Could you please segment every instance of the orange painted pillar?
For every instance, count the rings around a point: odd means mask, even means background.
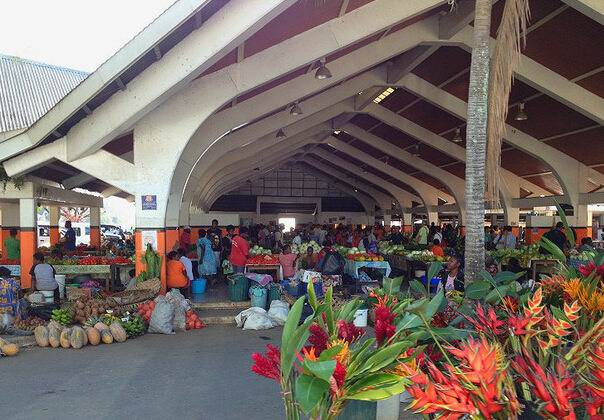
[[[166,251],[168,252],[172,251],[179,240],[180,236],[180,232],[178,228],[166,228],[165,232],[166,242],[165,241]]]
[[[55,245],[59,242],[60,238],[60,231],[58,226],[54,226],[50,225],[49,231],[50,245],[53,246]]]
[[[101,220],[100,213],[100,208],[96,207],[92,207],[88,210],[90,210],[90,246],[95,248],[100,249],[101,245],[100,218]]]
[[[575,227],[576,239],[575,237],[576,243],[576,244],[580,244],[582,239],[588,237],[588,238],[592,238],[592,227]]]
[[[32,280],[29,273],[33,265],[33,256],[37,248],[36,222],[37,218],[36,209],[36,203],[34,199],[19,199],[20,235],[21,263],[21,287],[23,290],[31,288],[32,284]]]
[[[59,242],[60,238],[60,230],[59,226],[60,212],[60,206],[50,206],[48,207],[50,219],[49,228],[49,235],[50,245],[53,246]]]

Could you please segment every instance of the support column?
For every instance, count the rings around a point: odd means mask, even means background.
[[[0,246],[3,250],[5,239],[9,238],[11,229],[17,229],[17,237],[20,238],[19,208],[19,205],[16,203],[3,203],[1,206],[1,218],[2,225],[1,238],[2,244],[1,242]]]
[[[391,218],[392,210],[390,209],[383,209],[383,218],[384,228],[388,233],[390,230]]]
[[[36,222],[37,217],[36,208],[36,203],[34,199],[19,199],[19,206],[20,239],[21,259],[21,288],[26,289],[32,287],[31,277],[29,273],[33,265],[33,256],[37,248]]]
[[[427,213],[428,219],[428,225],[430,225],[433,221],[437,226],[439,223],[438,212],[432,212],[428,211]]]
[[[90,246],[100,249],[101,247],[101,233],[100,229],[101,221],[100,208],[96,207],[90,207]]]
[[[515,237],[519,240],[520,239],[519,216],[519,208],[507,208],[505,214],[505,224],[512,227],[512,232]]]
[[[588,205],[577,205],[574,209],[575,219],[574,228],[575,230],[576,242],[580,243],[583,238],[587,237],[592,238],[592,228],[591,213],[588,209]]]
[[[161,270],[160,268],[161,293],[164,295],[167,289],[166,253],[172,249],[166,247],[166,230],[162,228],[138,228],[137,226],[135,233],[135,253],[136,259],[135,264],[136,274],[138,275],[142,272],[147,270],[142,258],[146,250],[146,243],[142,243],[147,234],[156,237],[154,250],[159,254],[162,259]],[[178,234],[178,230],[170,229],[170,232],[176,232],[176,237]]]
[[[413,234],[413,221],[412,214],[410,213],[405,213],[403,214],[402,223],[402,232],[408,234]]]
[[[50,245],[52,246],[56,245],[59,241],[60,237],[60,228],[59,224],[60,216],[60,206],[49,206],[49,218],[50,216],[49,231]]]

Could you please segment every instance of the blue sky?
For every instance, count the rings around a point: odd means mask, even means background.
[[[95,69],[171,5],[176,0],[2,0],[0,19],[0,53],[17,56],[47,63],[90,72]]]

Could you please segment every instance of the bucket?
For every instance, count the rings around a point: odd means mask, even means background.
[[[64,275],[55,275],[55,279],[58,285],[60,298],[63,299],[65,298],[65,284],[66,276]]]
[[[367,327],[368,309],[357,309],[355,313],[353,322],[356,327]]]
[[[47,303],[54,303],[54,291],[38,291],[44,296],[46,304]]]
[[[234,302],[238,302],[245,301],[248,297],[249,281],[244,275],[240,274],[236,274],[228,277],[229,283],[229,294],[230,300]]]
[[[254,307],[266,308],[267,298],[268,292],[266,288],[254,286],[249,289],[249,293],[251,300],[251,306]]]
[[[206,289],[207,281],[205,278],[200,278],[195,280],[194,279],[191,283],[191,287],[193,295],[194,294],[202,294],[204,293]]]

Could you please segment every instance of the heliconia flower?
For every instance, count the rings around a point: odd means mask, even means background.
[[[518,299],[511,296],[505,296],[502,300],[502,305],[505,311],[509,313],[514,314],[518,312],[519,305],[518,300]]]
[[[594,262],[590,261],[589,263],[585,265],[581,265],[579,268],[579,272],[580,272],[582,276],[587,277],[590,275],[595,271],[596,271],[597,276],[604,277],[604,265],[602,265],[596,266]]]
[[[338,346],[342,346],[340,351],[339,352],[335,357],[337,361],[343,364],[347,364],[349,355],[349,345],[347,341],[340,339],[339,340],[335,340],[330,343],[329,342],[328,348],[330,348]]]
[[[570,305],[568,305],[565,301],[564,306],[564,312],[569,321],[573,322],[577,320],[579,317],[578,313],[580,312],[581,308],[581,307],[576,300]]]
[[[566,282],[563,287],[564,292],[568,295],[569,298],[573,301],[577,299],[579,295],[579,291],[581,287],[581,280],[577,278],[573,279],[571,279]]]
[[[477,331],[497,336],[502,334],[506,331],[502,328],[505,323],[497,318],[497,316],[493,308],[490,307],[486,315],[482,307],[478,302],[475,312],[476,319],[475,319],[464,314],[461,315],[472,324]]]
[[[541,287],[545,296],[550,296],[562,293],[564,285],[566,281],[565,277],[559,274],[555,274],[557,275],[548,276],[541,279]]]
[[[338,331],[338,338],[342,339],[351,344],[360,338],[365,334],[365,329],[355,326],[353,322],[347,322],[343,320],[338,320],[336,324]]]
[[[259,375],[280,382],[280,349],[269,344],[268,343],[266,355],[263,355],[259,353],[253,353],[252,358],[255,362],[251,369],[254,372]]]
[[[530,319],[525,317],[512,315],[508,319],[508,326],[511,334],[516,336],[520,336],[533,333],[527,329]]]
[[[322,327],[317,324],[312,324],[309,328],[310,335],[308,339],[309,343],[313,346],[316,353],[318,355],[327,348],[329,339],[328,335]]]
[[[316,350],[314,347],[306,348],[306,347],[302,349],[303,351],[303,355],[305,359],[310,361],[314,361],[318,360],[318,355],[316,354]]]

